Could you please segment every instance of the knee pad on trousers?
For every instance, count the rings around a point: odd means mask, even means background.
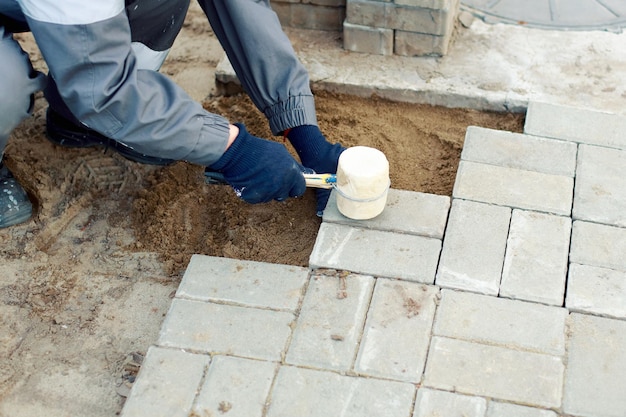
[[[164,51],[170,49],[182,27],[189,6],[190,0],[173,0],[167,1],[145,0],[128,0],[126,3],[126,11],[130,25],[132,42],[138,42],[143,44],[154,51]]]
[[[168,1],[152,0],[126,0],[126,11],[131,31],[132,48],[137,58],[138,68],[157,71],[159,70],[182,27],[189,5],[189,0],[172,0]]]

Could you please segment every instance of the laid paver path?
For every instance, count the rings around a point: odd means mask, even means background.
[[[341,216],[332,197],[307,268],[194,255],[166,317],[158,341],[150,349],[122,413],[123,417],[203,417],[207,416],[297,417],[408,417],[460,416],[471,417],[624,417],[626,413],[626,211],[625,117],[542,103],[530,103],[524,135],[469,127],[452,198],[391,189],[387,208],[378,218],[358,222]]]

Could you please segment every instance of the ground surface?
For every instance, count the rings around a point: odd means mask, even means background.
[[[12,135],[4,160],[27,189],[36,205],[36,215],[29,223],[0,231],[0,416],[65,415],[111,416],[120,410],[142,354],[156,338],[163,317],[190,256],[195,253],[285,264],[306,265],[321,221],[315,215],[314,195],[310,190],[302,199],[252,206],[239,201],[228,186],[204,185],[201,167],[181,162],[166,168],[138,165],[101,149],[78,150],[58,148],[45,140],[45,100],[37,99],[35,114]],[[362,145],[380,148],[389,160],[393,188],[450,195],[466,128],[473,125],[520,132],[523,122],[522,115],[498,114],[392,103],[374,98],[366,99],[317,92],[320,125],[331,141],[340,141],[346,146]],[[164,70],[187,88],[211,84],[197,78],[198,69],[214,67],[221,54],[198,9],[193,9]],[[253,135],[271,137],[266,122],[245,96],[208,98],[204,107],[246,124]],[[33,53],[36,66],[43,66],[28,38],[22,38],[26,49]],[[208,70],[201,77],[213,77]]]

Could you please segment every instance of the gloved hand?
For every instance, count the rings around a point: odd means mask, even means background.
[[[328,142],[317,126],[311,125],[303,125],[287,130],[286,135],[294,147],[300,158],[302,163],[305,167],[313,169],[317,173],[326,173],[335,174],[337,170],[338,161],[340,154],[346,149],[339,144],[332,144]],[[317,207],[317,215],[321,217],[326,206],[330,195],[331,190],[327,189],[316,189]]]
[[[250,135],[242,124],[235,124],[239,129],[239,133],[235,140],[218,161],[209,166],[210,170],[220,172],[224,175],[224,179],[232,186],[238,196],[247,202],[252,204],[276,200],[281,201],[291,197],[302,196],[307,189],[303,175],[304,168],[292,157],[284,146],[276,142],[262,139]]]

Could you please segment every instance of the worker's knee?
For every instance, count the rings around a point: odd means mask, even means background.
[[[28,57],[11,37],[1,36],[0,41],[0,75],[0,137],[8,137],[9,133],[25,118],[31,113],[34,101],[34,93],[43,88],[46,76],[33,70]]]
[[[144,0],[134,0],[127,3],[126,11],[131,29],[132,41],[141,43],[152,50],[157,51],[164,51],[170,49],[182,26],[189,6],[190,0],[176,0],[166,1]]]

